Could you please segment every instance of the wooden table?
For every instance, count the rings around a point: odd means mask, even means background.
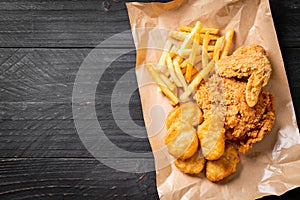
[[[121,199],[125,198],[134,199],[157,199],[155,172],[144,173],[140,174],[119,172],[103,165],[88,152],[82,143],[75,129],[72,112],[72,91],[75,78],[80,65],[91,50],[101,42],[115,34],[130,29],[127,12],[124,2],[115,3],[111,0],[111,9],[104,13],[101,0],[57,0],[53,1],[41,0],[0,0],[0,178],[0,199]],[[298,119],[300,115],[300,56],[300,5],[298,0],[281,1],[277,0],[270,0],[274,21],[284,60],[296,112]],[[96,107],[98,119],[102,123],[104,132],[108,135],[111,141],[123,149],[138,152],[151,150],[147,139],[136,139],[123,133],[114,122],[110,107],[110,98],[111,92],[117,80],[126,72],[135,67],[135,52],[133,51],[119,57],[106,71],[106,79],[101,81],[98,87],[96,97]],[[131,98],[129,107],[132,118],[137,124],[144,126],[138,92],[134,92]],[[295,189],[283,195],[284,199],[290,199],[300,193],[300,189]],[[283,199],[278,197],[267,197],[266,199]],[[120,116],[120,120],[128,121]]]

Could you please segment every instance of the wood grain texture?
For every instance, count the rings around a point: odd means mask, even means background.
[[[130,29],[127,13],[124,2],[120,3],[113,3],[109,12],[103,11],[102,5],[102,1],[87,1],[83,0],[73,1],[48,1],[44,0],[38,1],[4,1],[2,0],[0,4],[0,47],[95,47],[101,42],[114,34]],[[295,47],[300,45],[300,41],[299,37],[300,27],[298,26],[300,18],[300,9],[299,4],[296,0],[288,2],[284,1],[270,0],[274,19],[282,47]]]
[[[155,173],[137,174],[132,174],[116,171],[104,166],[94,159],[89,159],[71,158],[67,159],[63,158],[49,158],[45,159],[41,158],[28,159],[18,158],[13,159],[0,159],[0,171],[1,175],[0,190],[0,198],[3,199],[87,199],[136,199],[157,199],[157,194],[155,190]]]
[[[103,165],[86,150],[76,131],[72,109],[72,92],[76,75],[81,64],[92,49],[109,37],[129,29],[129,22],[124,2],[116,3],[111,1],[111,10],[104,13],[101,0],[56,0],[52,1],[42,0],[0,0],[0,199],[158,199],[155,180],[155,172],[141,174],[125,173],[114,170]],[[112,95],[114,87],[121,77],[135,67],[135,52],[131,51],[117,58],[106,70],[99,83],[92,76],[97,70],[97,66],[81,72],[90,81],[78,83],[88,87],[92,84],[98,84],[95,105],[98,120],[106,135],[114,144],[123,149],[132,152],[150,152],[150,146],[147,139],[132,137],[131,132],[146,137],[146,133],[133,126],[125,126],[132,121],[140,127],[144,126],[139,96],[137,90],[133,93],[128,104],[122,101],[122,91]],[[273,18],[282,52],[298,121],[300,113],[299,79],[300,75],[299,65],[300,41],[300,6],[297,0],[282,1],[270,0]],[[131,33],[127,32],[121,35],[115,44],[106,44],[101,47],[107,49],[123,48],[134,49]],[[295,189],[279,197],[270,196],[262,199],[294,199],[300,193],[300,189]],[[132,72],[130,78],[120,83],[127,87],[137,87],[135,76]],[[77,116],[78,119],[87,122],[86,130],[95,131],[89,128],[92,116],[88,114]],[[120,111],[115,117],[111,111],[111,101],[112,97],[117,103],[115,110]],[[129,109],[130,118],[120,110],[125,107]],[[115,121],[126,127],[126,131],[119,128]],[[105,59],[97,64],[105,64]]]

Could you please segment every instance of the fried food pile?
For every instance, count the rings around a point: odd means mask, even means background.
[[[244,46],[239,48],[230,56],[228,56],[220,60],[216,63],[219,82],[221,82],[222,93],[224,96],[224,105],[226,109],[224,124],[226,140],[230,141],[236,144],[241,153],[245,153],[251,149],[253,144],[262,140],[265,134],[270,132],[275,120],[275,111],[273,103],[273,95],[268,92],[262,90],[262,87],[268,83],[271,71],[271,66],[264,49],[260,45],[252,44],[254,45]],[[200,85],[194,97],[200,107],[204,113],[204,118],[208,118],[211,108],[211,102],[209,99],[210,93],[213,91],[211,86],[209,86],[210,80],[209,81]],[[252,82],[253,80],[257,80],[257,82]],[[217,77],[212,76],[212,79]],[[246,97],[251,97],[250,100]]]
[[[255,44],[240,47],[229,56],[234,30],[229,30],[225,36],[218,36],[218,29],[210,28],[202,28],[202,23],[198,22],[192,27],[181,26],[178,31],[170,31],[170,36],[174,41],[168,39],[157,67],[151,63],[146,64],[148,72],[159,87],[161,92],[168,97],[173,108],[166,118],[166,124],[167,132],[164,139],[169,152],[175,159],[174,163],[177,168],[187,174],[198,174],[205,169],[205,175],[211,182],[217,182],[236,172],[237,166],[240,161],[239,152],[245,153],[252,149],[253,144],[262,140],[266,133],[270,132],[275,120],[275,111],[273,103],[273,95],[262,89],[268,83],[272,70],[266,51],[262,46]]]

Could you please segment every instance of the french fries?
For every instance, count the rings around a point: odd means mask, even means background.
[[[158,69],[161,69],[164,65],[165,67],[166,61],[166,57],[171,48],[172,44],[173,43],[169,40],[167,40],[166,44],[165,42],[164,50],[162,54],[158,63]]]
[[[180,96],[180,100],[186,100],[189,96],[200,83],[214,67],[214,63],[212,60],[201,72],[196,75],[196,76],[190,84],[185,92]]]
[[[216,43],[215,46],[213,57],[213,59],[216,63],[218,61],[220,57],[220,53],[222,45],[224,38],[224,36],[223,36],[219,38],[218,38]]]
[[[200,83],[209,80],[213,77],[211,72],[215,72],[215,64],[222,58],[229,54],[235,30],[231,29],[226,32],[225,36],[219,35],[220,30],[216,28],[203,28],[201,23],[197,21],[194,27],[180,26],[178,30],[170,31],[168,40],[166,42],[157,66],[151,63],[146,64],[146,68],[152,78],[156,83],[162,93],[170,100],[170,104],[175,108],[171,111],[166,119],[166,123],[167,133],[164,138],[169,153],[176,158],[174,163],[177,168],[185,173],[194,174],[200,173],[203,170],[206,160],[209,166],[206,169],[206,175],[209,180],[213,181],[217,181],[222,179],[213,179],[215,166],[219,159],[227,160],[226,156],[235,153],[234,149],[225,152],[225,141],[224,114],[222,109],[220,109],[215,105],[211,104],[211,112],[206,118],[198,104],[188,100],[196,90],[201,91]],[[223,173],[227,176],[234,172],[234,168],[229,170],[225,169],[228,165],[224,166]],[[197,131],[194,126],[198,126]],[[236,160],[236,165],[240,160]]]
[[[157,84],[163,93],[171,100],[171,104],[174,105],[178,104],[179,101],[176,95],[172,91],[173,89],[174,91],[176,87],[170,82],[166,82],[166,79],[162,78],[164,76],[159,71],[155,69],[154,65],[150,63],[149,62],[146,66],[148,71],[152,78]]]
[[[184,26],[180,26],[178,30],[170,31],[169,34],[169,38],[166,42],[157,66],[151,64],[147,64],[147,70],[160,89],[170,100],[172,105],[174,106],[180,102],[187,100],[190,96],[197,88],[202,80],[207,77],[209,73],[214,69],[214,64],[221,58],[228,55],[230,50],[234,34],[234,30],[232,29],[228,30],[224,37],[219,35],[219,29],[215,28],[203,28],[201,23],[198,20],[193,27]],[[180,97],[178,97],[178,90],[182,90]]]
[[[225,42],[223,50],[221,56],[222,59],[223,57],[228,55],[230,50],[231,45],[234,34],[234,30],[232,29],[231,29],[227,31],[225,37]]]

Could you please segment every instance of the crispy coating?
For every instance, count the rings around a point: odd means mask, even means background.
[[[185,173],[190,174],[196,174],[200,173],[203,169],[205,164],[205,160],[203,156],[200,151],[197,151],[191,158],[184,160],[180,159],[176,159],[174,162],[174,163],[177,168]]]
[[[219,181],[229,176],[235,172],[236,172],[237,165],[240,161],[239,157],[238,152],[232,144],[226,144],[225,151],[223,155],[217,160],[213,161],[207,161],[206,166],[206,176],[210,181],[215,182]]]
[[[197,104],[192,102],[186,102],[188,103],[184,103],[170,111],[166,119],[166,126],[168,130],[169,128],[173,122],[178,121],[184,121],[188,122],[193,126],[195,126],[201,123],[203,120],[202,112]]]
[[[273,103],[273,97],[270,93],[263,91],[260,93],[257,104],[253,107],[251,107],[247,104],[245,95],[246,87],[246,82],[223,78],[223,87],[225,102],[226,111],[224,128],[226,129],[226,140],[233,140],[238,146],[240,152],[245,153],[252,148],[252,144],[253,144],[261,140],[267,132],[270,132],[275,120],[275,111]],[[205,120],[209,116],[212,104],[209,98],[210,94],[210,90],[207,84],[202,84],[199,88],[194,97],[203,111]]]
[[[224,124],[223,124],[221,119],[215,114],[212,114],[209,118],[205,119],[205,120],[202,124],[198,126],[197,134],[200,141],[202,152],[206,160],[216,160],[222,156],[224,152],[225,144],[225,129],[223,128]]]
[[[169,153],[175,157],[175,158],[179,158],[183,160],[187,159],[193,156],[198,149],[199,142],[197,136],[195,128],[190,124],[187,122],[181,121],[177,121],[173,123],[172,123],[166,134],[165,138],[165,142],[168,148]]]
[[[241,47],[234,52],[233,55],[225,57],[220,60],[216,63],[217,69],[219,75],[226,78],[230,78],[247,79],[246,94],[245,92],[247,104],[251,107],[255,106],[258,100],[258,97],[262,88],[266,85],[270,77],[272,71],[270,62],[267,57],[266,51],[260,46],[256,44],[245,46]]]

